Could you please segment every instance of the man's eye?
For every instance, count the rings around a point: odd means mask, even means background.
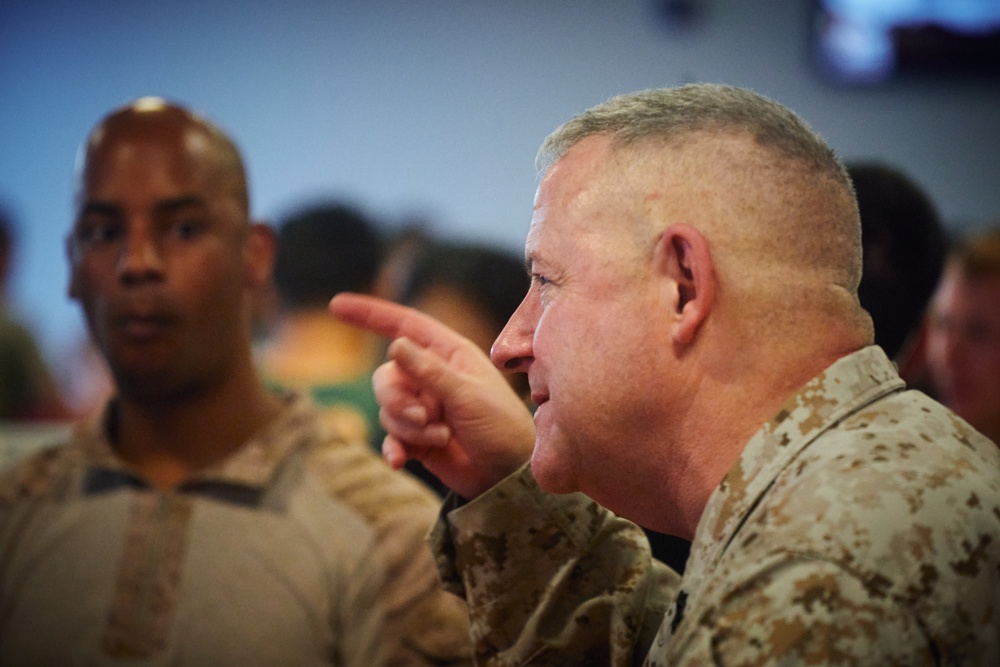
[[[180,239],[185,240],[193,239],[202,233],[205,226],[201,221],[193,220],[182,220],[173,223],[170,228],[173,235]]]
[[[76,235],[78,241],[85,245],[99,245],[112,242],[120,238],[122,233],[121,226],[112,222],[91,222],[82,224]]]
[[[540,274],[532,274],[532,279],[536,282],[541,286],[545,286],[551,282],[548,277]]]

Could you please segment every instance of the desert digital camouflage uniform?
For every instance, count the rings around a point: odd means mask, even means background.
[[[171,493],[156,492],[116,457],[105,435],[105,416],[87,425],[67,444],[38,453],[0,475],[0,664],[89,665],[444,665],[470,664],[471,651],[465,602],[443,590],[425,537],[441,506],[434,494],[414,480],[392,470],[363,443],[334,436],[307,401],[288,394],[286,410],[275,421],[226,460],[202,472]]]
[[[781,411],[758,431],[710,499],[697,529],[683,580],[651,559],[638,529],[577,494],[556,496],[540,492],[526,468],[466,505],[449,511],[434,529],[434,547],[449,586],[468,597],[478,660],[491,665],[1000,665],[1000,451],[945,407],[905,387],[881,349],[871,346],[839,360],[787,400]]]

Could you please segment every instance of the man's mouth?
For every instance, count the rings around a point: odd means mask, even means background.
[[[115,318],[115,327],[128,338],[141,340],[155,337],[161,334],[172,323],[173,318],[163,313],[126,313]]]

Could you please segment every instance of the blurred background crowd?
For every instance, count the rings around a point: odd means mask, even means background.
[[[106,111],[143,94],[159,95],[203,111],[237,138],[250,171],[253,216],[272,224],[279,244],[273,285],[259,296],[257,347],[261,369],[270,384],[306,392],[377,446],[380,432],[368,376],[383,353],[381,342],[327,318],[324,306],[333,292],[351,290],[387,296],[432,313],[487,349],[527,286],[520,249],[531,213],[534,150],[549,129],[575,112],[617,93],[700,80],[746,86],[788,105],[810,122],[849,163],[860,200],[866,254],[861,299],[876,319],[878,342],[896,359],[906,379],[942,399],[993,439],[1000,439],[1000,159],[999,2],[772,0],[761,5],[730,0],[656,0],[471,3],[452,0],[405,4],[394,0],[155,2],[9,0],[0,9],[0,464],[68,428],[112,391],[100,358],[88,343],[80,313],[66,296],[65,236],[72,219],[74,158],[87,128]],[[353,421],[338,413],[346,406],[357,413]],[[527,399],[524,378],[511,379]]]

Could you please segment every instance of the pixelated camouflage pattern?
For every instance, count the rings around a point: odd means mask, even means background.
[[[918,392],[908,391],[879,347],[870,347],[843,358],[790,397],[778,414],[758,431],[710,499],[698,527],[684,577],[679,584],[650,559],[636,529],[581,497],[549,496],[538,490],[526,469],[473,502],[448,513],[435,529],[434,540],[442,575],[469,600],[477,659],[483,665],[1000,665],[1000,450],[952,413]],[[651,645],[645,632],[654,624],[660,627]]]
[[[652,562],[644,533],[637,526],[612,515],[581,494],[553,497],[539,490],[526,467],[483,496],[448,514],[448,524],[439,523],[431,537],[437,547],[443,577],[457,594],[468,597],[477,664],[502,665],[628,665],[637,636],[650,642],[678,582],[677,574]]]

